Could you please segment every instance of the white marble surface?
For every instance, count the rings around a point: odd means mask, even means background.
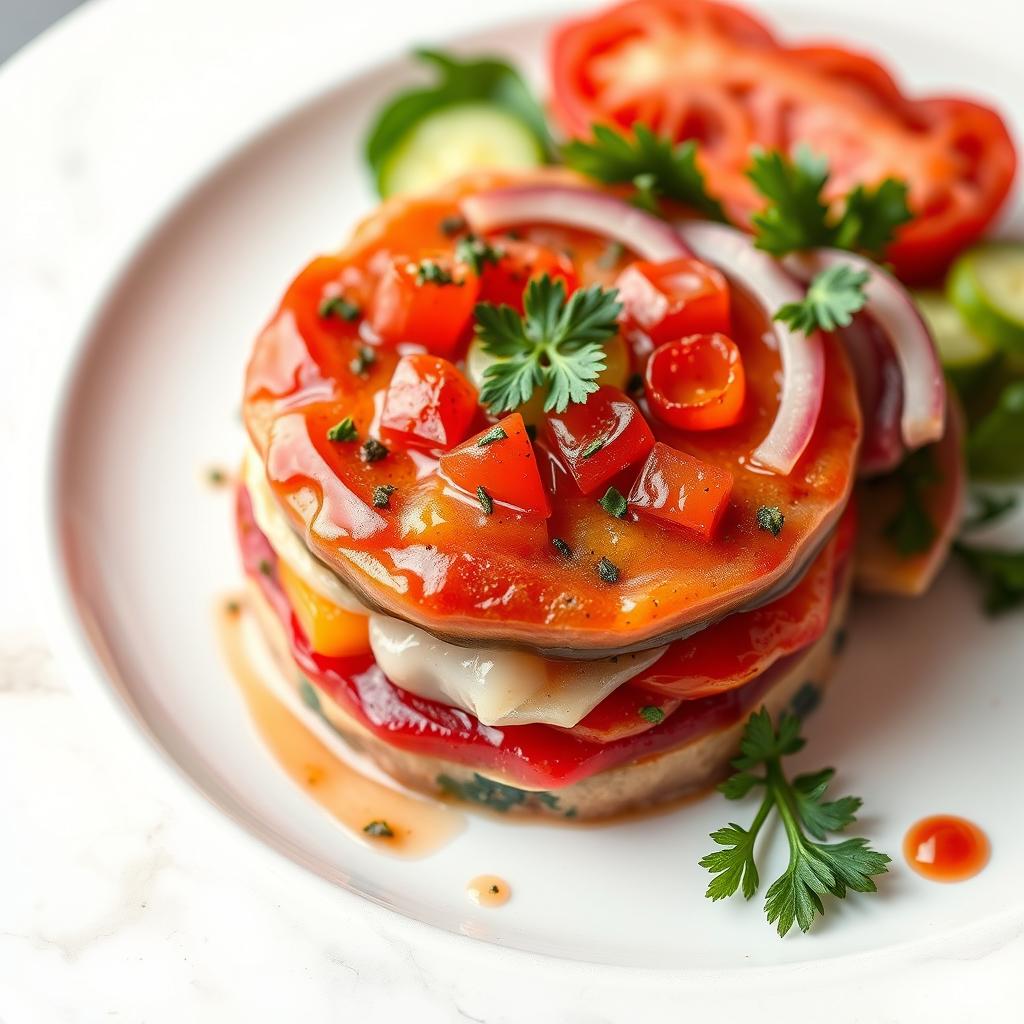
[[[787,1006],[838,1020],[882,1021],[1011,1019],[1023,993],[1020,977],[1024,940],[1018,932],[980,936],[954,959],[932,956],[905,970],[859,975],[856,964],[738,976],[725,983],[707,976],[620,971],[535,959],[433,932],[345,898],[265,851],[212,813],[166,771],[82,681],[65,675],[53,661],[37,565],[39,413],[53,384],[47,373],[134,237],[203,169],[210,155],[247,136],[270,110],[283,111],[337,74],[338,67],[502,13],[545,7],[539,0],[421,4],[376,0],[372,22],[359,4],[349,35],[309,31],[331,0],[248,3],[237,0],[109,0],[88,5],[0,71],[0,331],[5,371],[0,383],[0,536],[6,538],[0,575],[0,1023],[43,1024],[53,1021],[310,1021],[376,1020],[589,1021],[681,1019],[757,1006],[761,1020],[782,1019]],[[985,18],[973,17],[963,31],[984,40]],[[907,20],[926,5],[913,3],[896,15]],[[993,24],[999,4],[982,4]]]

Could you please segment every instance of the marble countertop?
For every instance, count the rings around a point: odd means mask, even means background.
[[[93,692],[58,668],[51,654],[38,556],[39,410],[53,385],[47,373],[133,240],[203,170],[208,156],[244,139],[273,111],[285,111],[352,62],[488,18],[546,7],[540,0],[498,1],[483,12],[476,0],[447,0],[441,27],[426,5],[380,0],[353,39],[301,37],[302,59],[266,61],[265,54],[300,44],[291,27],[329,7],[329,0],[250,4],[237,0],[103,0],[87,4],[0,70],[0,296],[5,364],[0,405],[0,473],[7,501],[0,502],[0,536],[7,538],[0,584],[0,1023],[13,1024],[110,1020],[140,1022],[303,1020],[312,1024],[345,1019],[569,1022],[662,1019],[750,1008],[750,989],[709,988],[708,979],[545,961],[456,938],[332,897],[324,885],[258,847],[181,786]],[[926,1000],[931,1020],[973,1020],[1019,996],[1022,937],[1014,932],[974,944],[970,957],[925,962],[909,977],[877,975],[872,987],[853,987],[830,1016],[846,1020],[912,1020]],[[781,1019],[798,986],[817,1008],[836,1007],[833,976],[797,971],[759,985],[760,1020]],[[184,76],[216,101],[196,107],[176,85]]]

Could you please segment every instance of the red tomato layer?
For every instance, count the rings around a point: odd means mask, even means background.
[[[568,786],[596,773],[677,747],[740,721],[787,668],[790,660],[784,655],[754,681],[697,699],[681,700],[644,689],[637,681],[620,687],[571,730],[536,724],[502,727],[484,726],[468,712],[413,695],[390,682],[370,655],[331,658],[313,652],[273,571],[267,573],[266,566],[276,567],[277,555],[254,521],[248,492],[240,488],[237,497],[237,523],[243,566],[283,623],[298,670],[378,739],[415,754],[436,757],[494,774],[518,786],[547,790]],[[830,542],[828,563],[831,567],[838,542]],[[816,636],[806,639],[809,644],[824,630],[827,613]]]
[[[554,36],[550,57],[554,114],[568,135],[586,137],[596,122],[628,129],[639,121],[676,140],[697,138],[712,192],[724,199],[732,215],[742,223],[761,202],[744,174],[752,147],[786,150],[803,143],[829,159],[829,199],[843,194],[859,183],[872,185],[890,175],[908,182],[915,219],[900,231],[887,256],[904,280],[920,281],[936,277],[959,250],[982,235],[1007,196],[1017,167],[1014,146],[1000,115],[986,107],[958,97],[907,98],[884,67],[867,56],[838,47],[781,45],[762,22],[738,9],[706,0],[634,0],[563,24]]]

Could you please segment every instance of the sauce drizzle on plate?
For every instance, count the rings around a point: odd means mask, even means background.
[[[502,906],[511,898],[511,891],[507,882],[498,876],[490,875],[479,875],[470,880],[467,884],[466,889],[467,895],[471,901],[482,907],[494,908]]]
[[[979,873],[989,861],[990,845],[987,836],[977,825],[963,818],[951,815],[935,815],[921,819],[910,827],[904,839],[903,850],[907,862],[917,873],[930,880],[940,882],[955,882],[965,880]]]

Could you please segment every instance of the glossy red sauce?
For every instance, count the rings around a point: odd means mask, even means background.
[[[919,820],[907,831],[903,844],[904,855],[909,865],[918,873],[930,880],[940,882],[959,882],[975,876],[987,865],[990,854],[990,845],[986,834],[970,820],[951,815],[935,815]]]

